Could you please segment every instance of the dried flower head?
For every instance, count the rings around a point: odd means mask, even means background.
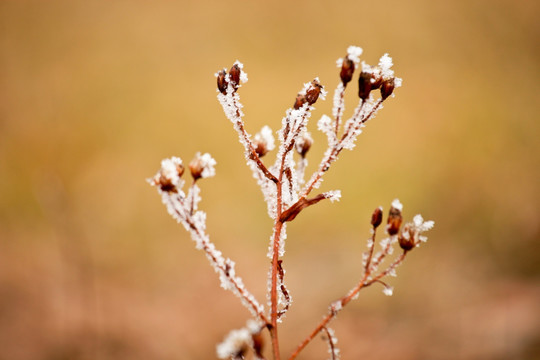
[[[162,160],[160,169],[156,175],[151,179],[149,180],[150,184],[154,186],[158,186],[162,191],[171,192],[177,192],[177,188],[180,187],[181,177],[184,172],[184,167],[181,159],[177,157],[173,157],[171,158]]]
[[[399,231],[402,221],[402,205],[398,199],[395,199],[392,203],[389,213],[388,217],[387,226],[386,230],[389,235],[396,235]]]
[[[375,230],[382,222],[383,216],[383,211],[382,207],[379,207],[375,209],[372,215],[371,222],[371,224]]]
[[[206,153],[202,155],[198,152],[190,163],[189,166],[192,177],[196,180],[200,178],[206,178],[211,177],[215,175],[215,170],[214,166],[216,165],[216,161],[212,158],[210,154]]]
[[[313,140],[310,133],[306,131],[304,131],[301,136],[297,140],[295,145],[296,149],[296,150],[301,157],[304,158],[311,147],[313,143]]]
[[[226,94],[227,90],[228,83],[226,79],[227,75],[227,73],[225,69],[223,69],[216,74],[217,82],[217,87],[219,91],[223,94]]]
[[[310,85],[307,89],[306,91],[305,98],[306,102],[310,105],[313,105],[317,100],[321,94],[322,93],[324,97],[323,87],[319,82],[318,78],[317,78],[312,81]]]
[[[433,228],[434,224],[434,221],[424,221],[423,217],[419,214],[413,218],[413,222],[407,223],[404,225],[403,229],[398,238],[399,242],[401,248],[408,251],[417,246],[422,242],[427,241],[427,237],[421,234]]]
[[[270,127],[265,125],[259,132],[255,134],[253,142],[255,147],[256,154],[260,157],[262,157],[275,148],[275,141]]]
[[[344,86],[346,86],[352,79],[355,68],[355,66],[354,62],[347,57],[345,57],[342,62],[341,72],[340,73],[340,77]]]

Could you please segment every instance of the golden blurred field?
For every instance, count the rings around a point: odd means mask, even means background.
[[[215,274],[181,227],[170,219],[155,192],[144,180],[155,173],[162,158],[177,154],[187,162],[196,151],[211,152],[218,162],[217,176],[202,183],[202,207],[208,214],[209,231],[218,247],[235,260],[248,288],[264,300],[268,262],[265,256],[271,227],[261,195],[246,165],[235,133],[216,100],[214,72],[240,59],[251,79],[241,90],[248,131],[257,132],[265,123],[276,130],[302,84],[318,75],[329,91],[329,100],[318,105],[310,127],[316,141],[310,160],[317,163],[325,141],[314,125],[322,113],[330,113],[332,93],[339,80],[335,60],[344,55],[348,45],[362,46],[364,60],[374,64],[382,54],[389,51],[404,85],[361,135],[356,151],[343,154],[322,185],[324,190],[341,189],[344,197],[338,204],[323,203],[310,209],[291,224],[284,263],[294,302],[281,329],[283,353],[288,353],[318,321],[331,301],[345,293],[357,279],[372,209],[400,197],[406,219],[420,212],[437,223],[427,244],[412,254],[392,281],[395,296],[387,297],[376,287],[366,289],[333,323],[344,359],[460,359],[540,359],[540,151],[538,113],[540,69],[540,2],[527,0],[336,2],[322,1],[224,2],[214,1],[3,1],[0,7],[0,360],[215,359],[215,346],[231,328],[242,327],[249,315],[233,296],[219,288]],[[327,345],[317,338],[300,359],[325,359]]]

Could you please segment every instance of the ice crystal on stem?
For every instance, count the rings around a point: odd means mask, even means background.
[[[228,69],[224,68],[216,73],[217,96],[226,116],[230,120],[242,146],[246,162],[259,186],[273,223],[268,250],[270,261],[267,282],[267,297],[268,309],[264,308],[246,288],[235,270],[235,262],[222,254],[211,241],[206,231],[206,213],[200,210],[201,190],[198,185],[199,181],[214,176],[216,161],[208,154],[197,153],[188,166],[192,178],[191,185],[184,190],[185,182],[182,177],[185,170],[183,161],[178,157],[162,160],[160,171],[148,181],[157,189],[170,215],[185,227],[195,242],[196,248],[202,250],[218,275],[221,287],[234,293],[251,313],[252,318],[244,328],[232,331],[216,349],[218,357],[224,359],[242,359],[250,352],[255,359],[265,359],[263,352],[264,344],[262,332],[269,331],[273,360],[281,360],[278,328],[292,304],[292,296],[285,282],[286,271],[283,261],[287,237],[287,225],[306,209],[324,200],[335,202],[341,199],[340,189],[312,194],[321,184],[326,173],[337,160],[342,150],[352,150],[364,128],[402,84],[401,79],[395,76],[392,58],[385,53],[375,67],[359,61],[363,49],[350,45],[345,56],[337,60],[339,81],[334,93],[332,116],[322,115],[316,127],[326,135],[326,150],[308,180],[304,178],[313,141],[307,127],[316,103],[325,99],[327,92],[318,77],[306,82],[295,97],[291,96],[292,106],[286,110],[275,140],[270,126],[265,126],[253,136],[247,132],[239,93],[248,79],[243,64],[237,61]],[[383,294],[391,296],[394,288],[382,280],[396,275],[396,268],[402,264],[409,252],[427,240],[424,233],[433,227],[434,221],[426,221],[419,215],[403,225],[403,205],[396,198],[391,204],[383,228],[384,216],[382,207],[376,208],[371,217],[371,230],[366,249],[361,258],[363,273],[352,288],[342,297],[332,302],[325,316],[294,350],[288,359],[293,360],[321,332],[328,343],[331,359],[338,359],[337,338],[328,325],[349,302],[357,298],[360,290],[376,283],[383,286]],[[351,84],[357,83],[358,102],[354,107],[349,118],[345,119],[345,92]],[[386,232],[381,241],[377,239],[377,230]],[[266,160],[276,147],[278,142],[274,160]],[[394,255],[394,249],[401,251]],[[356,72],[357,80],[353,81]]]

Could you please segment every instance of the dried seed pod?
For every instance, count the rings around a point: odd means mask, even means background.
[[[411,229],[409,224],[405,224],[403,230],[399,235],[398,239],[400,247],[404,250],[408,251],[412,249],[416,246],[415,237],[414,231]]]
[[[240,67],[236,62],[231,68],[229,72],[229,78],[235,90],[237,89],[240,83],[240,77],[242,71]]]
[[[159,186],[159,188],[163,191],[168,192],[172,192],[176,193],[177,191],[176,186],[173,184],[171,179],[166,177],[166,176],[161,172],[154,180],[153,184]]]
[[[225,95],[226,93],[228,84],[226,80],[226,70],[224,69],[220,71],[217,76],[217,87],[220,92]]]
[[[396,235],[399,231],[402,221],[402,217],[401,210],[394,206],[393,205],[390,209],[388,217],[387,227],[387,231],[389,235]]]
[[[305,104],[306,102],[305,96],[301,94],[298,94],[295,100],[295,102],[293,106],[294,109],[297,110]]]
[[[340,77],[344,86],[346,86],[348,82],[350,82],[352,79],[355,68],[355,64],[352,60],[351,61],[347,55],[343,60],[340,75]]]
[[[306,90],[305,100],[307,101],[309,105],[313,105],[317,100],[323,87],[317,80],[313,80],[310,87]]]
[[[362,71],[360,74],[358,81],[359,88],[358,91],[359,98],[363,100],[364,101],[368,98],[370,93],[372,89],[372,82],[371,84],[372,75],[371,73]]]
[[[395,83],[394,78],[391,78],[384,80],[380,88],[382,100],[384,100],[389,97],[392,93],[395,87]]]
[[[372,74],[371,85],[371,90],[375,90],[380,88],[383,82],[383,80],[382,76],[378,73],[374,73]]]
[[[200,178],[204,178],[211,177],[215,175],[215,171],[214,166],[216,165],[216,161],[207,153],[203,154],[197,153],[192,161],[190,162],[189,167],[192,176],[195,181]]]
[[[375,230],[382,222],[383,216],[383,214],[382,209],[383,208],[379,207],[375,209],[372,215],[371,222],[371,224]]]

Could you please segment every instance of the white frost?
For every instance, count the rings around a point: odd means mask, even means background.
[[[265,144],[265,146],[268,151],[272,151],[275,147],[275,141],[272,130],[269,126],[265,125],[254,137],[254,142],[261,142]]]
[[[391,205],[394,208],[400,211],[404,210],[403,209],[403,206],[401,202],[400,202],[398,198],[394,199]]]
[[[387,286],[384,287],[383,292],[386,296],[392,296],[393,294],[393,287],[387,285]]]
[[[390,69],[393,65],[392,58],[386,53],[380,58],[379,63],[379,67],[381,71],[381,75],[385,78],[390,78],[394,77],[394,71]]]
[[[323,194],[327,200],[328,199],[332,202],[339,201],[341,197],[341,191],[339,190],[332,190],[324,193]]]
[[[355,46],[349,46],[347,50],[347,55],[348,59],[354,62],[356,66],[359,62],[360,61],[360,57],[363,51],[363,49],[359,47]]]
[[[198,154],[197,152],[196,157],[198,157],[201,162],[202,167],[203,169],[201,175],[202,178],[206,178],[215,176],[215,169],[214,167],[217,163],[208,152],[202,155],[201,156],[199,152]]]
[[[227,336],[222,343],[217,346],[217,354],[218,358],[223,359],[228,359],[237,356],[244,351],[253,346],[252,335],[248,329],[244,328],[237,330],[232,330]]]

